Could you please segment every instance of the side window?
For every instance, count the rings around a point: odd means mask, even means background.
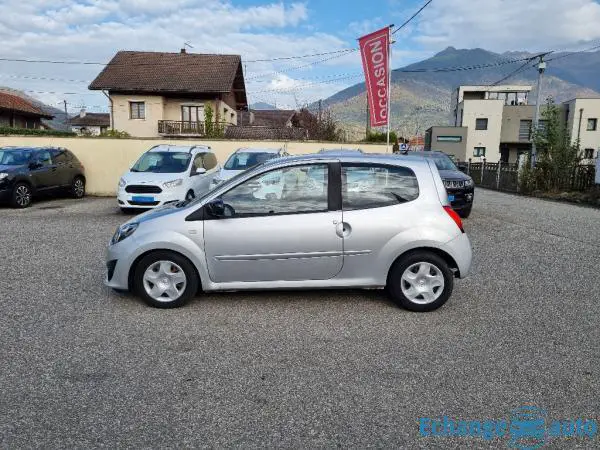
[[[69,159],[66,150],[62,149],[55,149],[51,151],[53,161],[57,164],[65,164],[69,162]]]
[[[328,168],[326,164],[309,165],[289,167],[275,170],[259,175],[233,188],[221,197],[229,212],[234,217],[243,217],[269,215],[323,212],[328,211]]]
[[[49,150],[40,150],[42,151],[38,151],[35,157],[35,161],[39,163],[43,166],[48,166],[52,165],[52,161],[51,154]]]
[[[202,153],[198,153],[194,158],[193,165],[193,169],[203,168],[204,167],[203,162],[203,156],[206,154]]]
[[[404,167],[377,165],[361,165],[343,164],[342,169],[342,206],[344,210],[352,210],[382,207],[405,203],[416,199],[419,195],[418,179],[412,170]]]
[[[203,159],[204,167],[207,171],[212,169],[216,167],[218,163],[216,157],[213,153],[205,153]]]

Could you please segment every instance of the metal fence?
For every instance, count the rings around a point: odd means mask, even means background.
[[[519,169],[517,164],[504,163],[500,162],[496,163],[490,163],[485,161],[478,163],[469,162],[466,167],[466,172],[473,178],[475,185],[492,189],[509,192],[519,192],[520,188],[519,183]],[[553,180],[550,184],[557,189],[561,188],[573,191],[585,191],[595,185],[595,165],[579,165],[567,178],[559,180]]]

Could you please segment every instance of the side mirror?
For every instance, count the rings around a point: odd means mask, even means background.
[[[211,216],[216,217],[224,217],[225,213],[225,209],[223,201],[220,199],[215,199],[205,205],[206,210]]]
[[[461,165],[459,165],[457,166],[460,171],[464,173],[467,173],[467,168],[468,170],[467,166]]]
[[[191,173],[191,176],[201,175],[206,173],[206,169],[201,167],[199,168],[194,168]]]
[[[37,169],[43,166],[42,165],[40,162],[36,161],[33,161],[29,163],[29,169],[33,169],[31,170]]]

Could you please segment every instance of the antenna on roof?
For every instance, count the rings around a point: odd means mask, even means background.
[[[189,41],[185,41],[187,42],[184,42],[184,47],[194,48]]]

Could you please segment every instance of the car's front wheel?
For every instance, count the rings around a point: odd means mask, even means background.
[[[142,258],[135,268],[133,282],[135,291],[148,305],[159,308],[175,308],[183,305],[193,298],[198,289],[198,277],[192,264],[186,257],[170,251],[155,251]]]
[[[32,191],[30,186],[26,183],[17,183],[13,190],[11,198],[11,206],[17,208],[26,208],[31,205],[32,199]]]
[[[390,272],[388,278],[387,290],[393,301],[403,308],[413,311],[421,312],[432,311],[442,306],[449,298],[453,289],[453,274],[445,260],[438,255],[429,251],[416,251],[410,253],[395,263]]]

